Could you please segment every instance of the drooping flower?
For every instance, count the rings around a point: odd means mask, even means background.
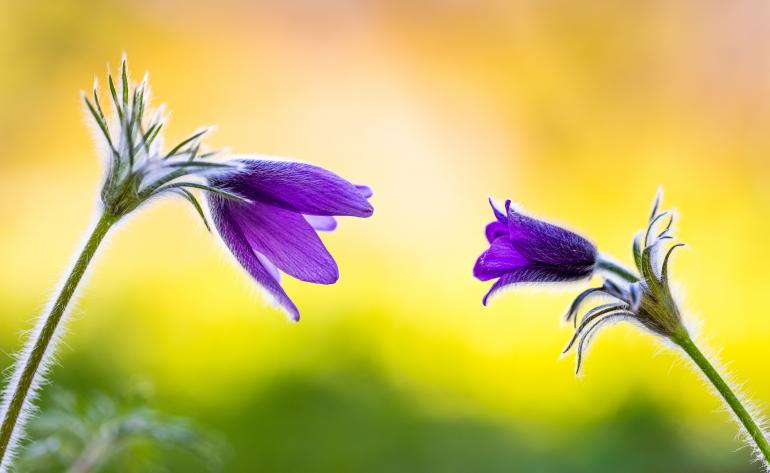
[[[25,421],[29,418],[35,395],[43,384],[71,302],[98,249],[112,229],[122,218],[159,196],[179,195],[191,203],[209,229],[208,219],[195,193],[204,192],[215,197],[210,198],[213,213],[226,241],[241,262],[281,303],[295,320],[299,313],[278,284],[278,269],[305,280],[322,283],[331,283],[337,280],[337,267],[313,229],[329,231],[336,226],[335,215],[369,216],[373,211],[367,200],[371,193],[368,188],[354,185],[323,169],[303,164],[250,159],[211,160],[218,154],[202,150],[201,139],[206,130],[196,132],[167,151],[162,149],[162,130],[165,118],[161,107],[154,110],[150,107],[147,79],[136,85],[129,80],[127,64],[124,58],[117,85],[110,73],[107,80],[111,105],[104,109],[96,83],[92,94],[83,94],[84,105],[94,124],[94,129],[105,163],[105,175],[100,194],[99,215],[83,247],[55,297],[41,316],[16,361],[0,399],[0,473],[10,471],[18,443],[23,439]]]
[[[88,111],[95,123],[100,143],[104,151],[107,171],[101,194],[104,210],[118,219],[158,196],[173,194],[181,196],[191,204],[210,230],[205,213],[194,191],[206,192],[215,225],[227,246],[239,262],[294,320],[299,319],[299,311],[280,286],[280,271],[304,281],[325,284],[334,283],[338,278],[338,267],[315,232],[336,229],[335,216],[369,217],[374,211],[368,199],[373,193],[368,187],[355,185],[324,169],[308,164],[260,158],[232,156],[221,160],[211,160],[219,153],[203,151],[201,139],[209,130],[201,129],[168,151],[162,151],[163,106],[153,110],[149,105],[149,89],[146,78],[141,84],[131,84],[124,58],[118,86],[108,74],[108,83],[113,114],[109,117],[104,113],[96,86],[91,98],[83,96]]]
[[[595,272],[605,278],[601,286],[587,289],[578,295],[569,308],[566,318],[575,322],[575,331],[563,353],[575,347],[577,354],[577,371],[579,372],[584,353],[593,336],[606,326],[615,322],[630,321],[679,347],[710,382],[738,420],[749,444],[755,448],[756,456],[766,468],[770,467],[770,440],[754,415],[695,342],[688,331],[670,286],[668,266],[673,251],[684,244],[678,243],[668,245],[662,258],[660,257],[668,240],[672,239],[673,212],[659,210],[662,194],[659,190],[645,230],[636,236],[633,243],[633,254],[636,270],[632,270],[598,253],[593,245],[582,237],[561,228],[522,215],[510,209],[510,202],[506,202],[505,213],[492,205],[497,220],[487,225],[486,234],[491,247],[479,257],[474,270],[476,277],[483,280],[498,278],[486,297],[507,285],[522,282],[564,281],[588,276]],[[580,317],[581,306],[596,295],[609,299],[604,303],[593,307]]]
[[[315,231],[332,231],[336,226],[335,216],[370,217],[374,211],[367,199],[373,194],[368,187],[355,185],[325,169],[305,163],[243,157],[236,157],[230,161],[237,169],[208,177],[210,185],[245,198],[239,201],[214,193],[207,194],[214,223],[224,242],[241,265],[275,300],[293,320],[299,320],[299,311],[280,284],[280,271],[304,281],[321,284],[331,284],[337,281],[339,275],[337,266]]]
[[[511,200],[506,201],[504,210],[498,208],[490,198],[490,204],[497,219],[486,226],[486,236],[490,246],[477,260],[474,269],[474,276],[483,281],[498,279],[482,300],[485,306],[491,296],[507,286],[518,283],[572,281],[588,278],[594,271],[597,260],[597,249],[592,243],[583,237],[561,227],[523,215],[511,207]]]

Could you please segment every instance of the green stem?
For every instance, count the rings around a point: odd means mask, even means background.
[[[4,410],[2,424],[0,428],[0,470],[6,471],[10,464],[8,452],[16,430],[21,427],[19,421],[30,394],[40,381],[40,369],[46,356],[59,324],[71,300],[97,249],[118,218],[105,210],[102,214],[65,282],[50,311],[40,323],[40,328],[29,341],[17,364],[9,385],[6,389],[4,403],[8,407]]]
[[[600,256],[597,260],[596,267],[598,269],[608,271],[632,283],[636,282],[640,280],[639,276],[632,271],[619,264]]]
[[[770,463],[770,443],[762,430],[754,420],[751,415],[727,383],[696,345],[687,334],[671,339],[683,349],[700,369],[712,384],[733,412],[754,442],[756,447],[763,456],[766,462]]]

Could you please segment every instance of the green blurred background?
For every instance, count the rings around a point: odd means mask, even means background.
[[[572,332],[558,319],[583,284],[558,290],[518,290],[483,308],[480,300],[488,285],[472,279],[471,266],[484,246],[483,226],[491,217],[486,197],[513,198],[530,211],[588,234],[602,250],[629,264],[631,236],[644,222],[657,185],[683,216],[677,233],[690,247],[672,265],[689,321],[764,412],[770,412],[769,332],[770,196],[770,10],[765,1],[472,1],[295,0],[271,2],[0,0],[0,261],[0,350],[13,354],[80,243],[94,215],[101,170],[78,95],[126,52],[135,77],[149,70],[156,102],[167,102],[172,113],[166,139],[179,140],[199,125],[219,125],[207,144],[239,152],[287,156],[316,163],[376,189],[372,220],[344,219],[337,232],[323,237],[342,269],[340,283],[325,288],[288,280],[285,286],[302,311],[303,321],[293,325],[268,304],[181,199],[158,202],[128,219],[101,254],[71,320],[53,377],[54,384],[79,393],[121,393],[140,385],[152,386],[154,408],[189,419],[227,441],[224,472],[755,472],[727,414],[678,354],[632,326],[616,326],[600,335],[588,356],[584,376],[575,378],[573,359],[557,357]],[[201,462],[179,451],[164,458],[167,471],[204,472]]]

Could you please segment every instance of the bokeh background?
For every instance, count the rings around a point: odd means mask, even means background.
[[[207,144],[239,152],[287,156],[316,163],[375,189],[375,216],[368,220],[345,219],[336,233],[323,237],[342,268],[340,283],[325,288],[288,280],[285,286],[302,310],[302,322],[292,325],[264,299],[183,201],[168,199],[137,212],[115,233],[98,260],[73,316],[53,374],[53,384],[79,394],[98,392],[119,396],[140,386],[152,391],[152,408],[190,421],[225,440],[223,472],[755,472],[728,415],[677,353],[632,326],[615,326],[599,335],[589,354],[583,377],[575,378],[573,359],[557,357],[572,332],[559,319],[572,297],[586,285],[511,292],[484,309],[480,300],[489,285],[473,280],[470,267],[484,246],[483,225],[491,218],[486,196],[515,199],[528,210],[587,234],[604,251],[629,264],[631,237],[644,224],[656,187],[666,188],[666,203],[680,210],[679,237],[690,245],[672,264],[688,319],[764,413],[770,412],[770,370],[766,353],[770,336],[770,157],[770,6],[765,1],[411,1],[295,0],[271,2],[1,0],[0,7],[0,343],[5,367],[92,223],[101,171],[78,95],[126,52],[135,77],[149,70],[155,98],[173,111],[166,138],[179,140],[199,125],[219,125]],[[206,471],[200,459],[172,449],[161,460],[167,471]],[[124,471],[117,461],[102,471]]]

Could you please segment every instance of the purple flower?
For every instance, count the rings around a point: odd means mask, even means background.
[[[483,281],[498,279],[482,300],[485,306],[491,296],[507,286],[517,283],[571,281],[589,277],[593,272],[597,259],[597,248],[586,239],[568,230],[524,215],[511,208],[511,200],[506,201],[504,213],[490,198],[490,204],[497,219],[486,226],[486,237],[491,246],[479,256],[474,268],[474,276]]]
[[[207,194],[214,223],[223,240],[237,260],[256,281],[266,290],[294,321],[299,320],[299,311],[280,285],[280,271],[304,281],[321,284],[333,284],[340,276],[336,264],[315,231],[330,231],[336,228],[335,216],[370,217],[374,211],[367,199],[373,194],[368,187],[355,185],[324,169],[306,163],[245,158],[237,158],[232,161],[239,169],[208,178],[211,186],[242,197],[240,201],[213,193]]]

